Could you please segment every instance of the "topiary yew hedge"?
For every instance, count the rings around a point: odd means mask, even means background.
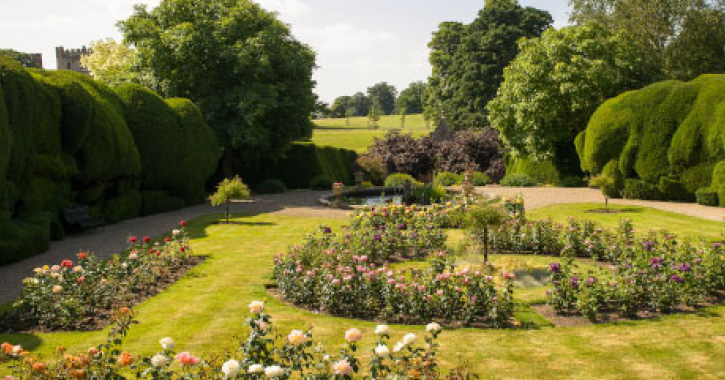
[[[205,123],[198,109],[189,101],[181,99],[163,100],[149,91],[133,90],[127,98],[120,97],[111,89],[81,74],[62,71],[27,70],[13,61],[0,57],[0,264],[16,261],[47,249],[50,239],[61,239],[65,234],[60,218],[60,209],[75,204],[88,204],[92,214],[113,222],[138,216],[144,211],[149,212],[181,207],[204,200],[204,184],[215,170],[220,153],[213,132]],[[142,99],[143,103],[130,112],[126,99]],[[160,191],[169,193],[172,201],[157,199]],[[167,166],[162,170],[148,163],[155,160]],[[136,137],[137,131],[148,132],[146,141]],[[151,193],[151,197],[146,201],[143,195]],[[173,168],[174,178],[169,175]]]
[[[617,181],[619,188],[615,190],[623,195],[636,196],[641,193],[647,196],[670,200],[693,201],[698,191],[719,194],[719,204],[725,205],[725,75],[704,75],[690,82],[669,81],[657,83],[636,91],[627,92],[604,103],[593,115],[586,130],[577,137],[576,144],[583,170],[594,175],[600,174],[608,164],[610,175],[615,174],[624,180]]]

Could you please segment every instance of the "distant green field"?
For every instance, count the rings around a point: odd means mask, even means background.
[[[411,133],[416,137],[421,137],[430,133],[434,127],[427,127],[422,115],[417,114],[415,115],[407,115],[405,128],[401,129],[401,122],[400,115],[390,115],[382,116],[377,129],[372,129],[368,128],[368,117],[354,117],[349,119],[349,126],[346,118],[325,119],[315,120],[316,127],[313,133],[312,142],[318,145],[323,145],[349,149],[353,150],[360,153],[365,152],[370,145],[374,142],[374,138],[382,138],[392,129],[400,129],[402,133]]]

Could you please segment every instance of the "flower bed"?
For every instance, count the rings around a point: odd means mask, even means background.
[[[336,235],[328,228],[323,228],[322,232],[309,236],[303,245],[293,247],[284,255],[275,259],[275,278],[281,296],[297,305],[342,316],[376,319],[405,323],[419,323],[432,319],[452,323],[503,326],[510,321],[513,311],[513,275],[508,274],[497,280],[484,267],[480,270],[456,270],[451,256],[444,252],[445,236],[439,227],[449,222],[439,208],[423,210],[402,206],[360,210],[352,215],[351,225]],[[387,266],[388,261],[429,258],[429,268],[425,270],[414,269],[394,271]]]
[[[549,303],[561,314],[578,313],[593,321],[597,320],[602,314],[615,313],[624,317],[633,317],[646,313],[651,315],[710,303],[723,298],[725,290],[725,252],[719,243],[714,244],[703,241],[681,241],[673,236],[659,236],[652,234],[645,238],[636,238],[631,221],[622,220],[617,231],[606,231],[593,222],[571,220],[565,225],[556,224],[550,221],[528,222],[521,219],[512,219],[494,232],[492,239],[495,248],[502,251],[562,256],[565,260],[551,264],[550,269],[553,288],[549,293]],[[572,257],[587,257],[610,264],[582,278],[574,274],[576,269]]]
[[[122,340],[134,322],[132,312],[125,307],[115,314],[115,322],[106,343],[91,348],[85,353],[70,355],[59,348],[60,359],[44,363],[19,347],[3,342],[0,351],[0,364],[8,362],[13,374],[3,378],[13,380],[36,379],[234,379],[258,380],[265,379],[286,380],[290,379],[349,380],[356,378],[374,378],[434,380],[442,377],[437,361],[437,339],[442,330],[440,325],[433,323],[427,325],[422,344],[416,344],[419,339],[417,335],[410,333],[403,336],[393,347],[389,347],[392,334],[389,326],[381,325],[376,328],[377,342],[369,351],[371,359],[364,369],[359,357],[362,332],[354,327],[345,332],[345,342],[341,349],[328,353],[322,344],[314,342],[310,331],[293,330],[284,338],[275,328],[263,302],[255,301],[250,304],[251,317],[245,322],[249,329],[248,339],[240,341],[240,347],[232,354],[226,354],[210,359],[204,359],[187,352],[176,352],[173,339],[168,337],[160,340],[161,350],[152,356],[140,356],[121,350]],[[450,379],[466,377],[467,373],[459,369],[447,374]]]
[[[110,310],[134,305],[159,292],[174,282],[193,266],[200,262],[201,258],[192,256],[185,228],[186,222],[181,222],[180,227],[162,242],[152,243],[150,238],[130,238],[128,251],[114,255],[110,260],[100,260],[90,253],[82,252],[77,255],[77,261],[64,260],[57,265],[35,268],[35,276],[25,279],[22,293],[12,309],[0,317],[0,326],[9,330],[89,330],[101,328],[108,324]]]

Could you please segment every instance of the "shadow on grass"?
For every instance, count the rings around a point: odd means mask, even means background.
[[[229,224],[226,223],[226,216],[223,214],[210,214],[198,217],[187,223],[187,231],[189,238],[194,239],[203,238],[208,237],[207,228],[211,226],[231,226],[258,227],[266,227],[276,225],[275,223],[267,222],[248,222],[238,219],[251,217],[264,213],[261,212],[257,213],[248,213],[232,214],[231,219]]]
[[[27,333],[11,333],[13,334],[0,333],[0,342],[5,342],[9,343],[13,345],[21,345],[24,350],[33,350],[39,347],[43,343],[42,339],[37,336],[33,334]]]

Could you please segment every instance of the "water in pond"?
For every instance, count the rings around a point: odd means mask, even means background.
[[[383,204],[387,204],[402,205],[402,195],[384,196],[378,195],[376,196],[369,196],[358,198],[357,203],[361,205],[365,205],[374,206]]]

